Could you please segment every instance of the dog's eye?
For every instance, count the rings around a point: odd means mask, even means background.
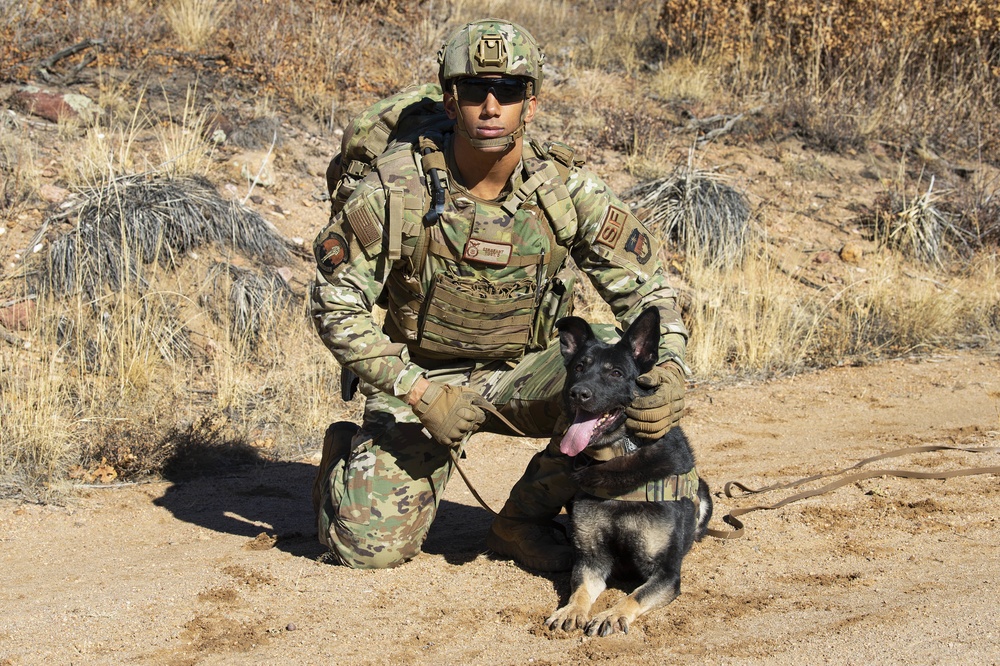
[[[611,370],[611,373],[610,373],[613,378],[618,379],[622,378],[623,374],[621,370],[620,370],[616,368]]]
[[[585,364],[581,362],[576,364],[575,368],[574,368],[576,372],[582,372],[585,368]]]

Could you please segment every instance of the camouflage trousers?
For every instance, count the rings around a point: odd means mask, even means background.
[[[406,402],[362,383],[360,388],[366,397],[363,425],[325,471],[321,484],[321,499],[317,518],[319,538],[342,564],[355,568],[388,568],[410,560],[419,553],[454,468],[449,449],[428,436]],[[552,437],[547,447],[533,457],[521,479],[514,486],[502,513],[536,519],[553,518],[577,491],[568,476],[573,460],[558,451],[559,440],[567,424],[562,415],[561,393],[566,375],[557,339],[543,351],[526,355],[515,367],[500,363],[446,367],[425,372],[429,380],[470,387],[479,392],[528,437]],[[489,416],[480,431],[513,434],[494,417]],[[595,326],[595,333],[610,340],[616,335],[613,326]]]

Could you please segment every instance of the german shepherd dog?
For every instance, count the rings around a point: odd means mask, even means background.
[[[580,457],[573,477],[581,489],[572,502],[571,523],[575,557],[569,602],[545,621],[548,628],[568,631],[579,627],[592,636],[628,631],[630,623],[652,609],[668,604],[679,595],[681,562],[696,540],[703,538],[713,507],[707,484],[696,475],[693,452],[681,427],[675,427],[657,441],[639,439],[627,429],[624,408],[639,394],[652,392],[637,385],[636,378],[652,369],[657,361],[660,317],[657,308],[648,308],[633,322],[616,345],[607,344],[597,339],[588,323],[579,317],[565,317],[556,323],[568,375],[563,390],[564,408],[573,421],[560,443],[563,454]],[[591,608],[613,573],[619,578],[639,578],[642,584],[607,611],[591,616]]]

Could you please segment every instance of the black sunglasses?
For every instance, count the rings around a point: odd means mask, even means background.
[[[464,78],[456,81],[456,85],[459,99],[474,104],[482,104],[491,92],[499,104],[506,105],[517,103],[525,100],[527,89],[526,81],[514,78]]]

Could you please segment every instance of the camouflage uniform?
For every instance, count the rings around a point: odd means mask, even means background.
[[[660,363],[673,359],[683,366],[687,334],[660,263],[657,242],[602,181],[586,169],[566,160],[556,177],[551,155],[525,141],[521,161],[499,201],[480,200],[458,184],[450,156],[455,131],[446,131],[436,139],[447,164],[447,195],[441,215],[429,225],[425,220],[428,177],[417,148],[405,142],[384,153],[315,241],[318,273],[311,295],[312,318],[322,339],[344,368],[358,375],[366,402],[361,429],[331,427],[315,494],[320,540],[346,565],[359,568],[389,568],[418,554],[453,469],[449,448],[430,438],[404,399],[419,377],[476,390],[529,437],[552,437],[549,445],[532,459],[523,477],[515,484],[504,511],[537,519],[554,517],[575,491],[566,474],[571,459],[558,451],[560,435],[567,425],[562,419],[560,394],[565,374],[553,323],[571,310],[573,275],[564,263],[569,255],[625,326],[652,304],[661,312]],[[385,324],[379,327],[371,314],[376,304],[387,309]],[[506,433],[504,425],[489,417],[481,430]],[[615,336],[612,326],[594,327],[605,338]]]
[[[349,455],[326,470],[327,480],[319,517],[320,539],[347,565],[362,568],[394,566],[418,554],[452,470],[448,448],[428,438],[404,398],[419,375],[450,384],[462,384],[477,390],[528,436],[543,437],[558,434],[564,366],[549,322],[539,343],[553,341],[537,351],[527,351],[519,361],[462,358],[461,343],[456,343],[451,360],[441,351],[425,351],[399,333],[397,319],[421,314],[418,307],[390,307],[384,328],[377,327],[371,313],[390,280],[417,282],[406,286],[423,301],[438,274],[456,275],[496,284],[513,284],[536,278],[537,265],[503,266],[470,261],[467,250],[459,261],[428,251],[418,278],[411,277],[407,259],[387,260],[384,234],[366,248],[348,217],[366,218],[384,229],[388,185],[420,183],[413,159],[392,161],[398,173],[372,172],[360,185],[345,209],[316,238],[319,270],[312,294],[312,315],[320,335],[342,365],[359,375],[366,402],[363,425],[351,442]],[[674,290],[668,285],[658,259],[657,243],[603,182],[585,168],[574,168],[566,182],[579,224],[566,246],[578,267],[587,275],[622,324],[627,324],[649,305],[658,305],[662,315],[661,362],[674,358],[683,361],[687,333],[676,310]],[[512,257],[553,253],[557,245],[549,222],[534,194],[518,207],[513,218],[501,208],[522,183],[524,169],[515,174],[509,194],[502,202],[482,202],[452,182],[446,213],[429,231],[430,243],[468,249],[471,235],[500,247],[509,239]],[[556,513],[574,492],[563,476],[557,437],[533,461],[514,495],[533,495]],[[415,209],[405,216],[403,245],[416,241],[404,231],[421,228],[421,212]],[[488,420],[482,430],[504,432],[501,425]],[[552,279],[568,282],[565,269]]]

